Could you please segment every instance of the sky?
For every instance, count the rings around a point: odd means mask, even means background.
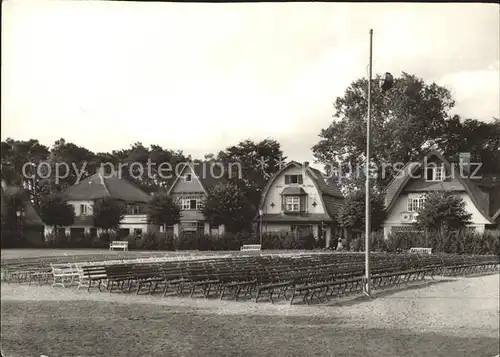
[[[157,144],[170,149],[178,149],[199,158],[245,139],[260,140],[270,137],[278,140],[289,159],[313,162],[311,147],[319,141],[318,134],[331,123],[335,98],[341,96],[352,81],[367,76],[369,29],[374,28],[373,72],[399,74],[404,71],[447,87],[456,99],[456,114],[487,121],[500,116],[500,75],[499,71],[500,21],[499,6],[494,4],[296,3],[201,4],[76,1],[8,0],[2,2],[1,137],[22,140],[36,138],[49,147],[60,137],[96,152],[130,147],[132,143]]]

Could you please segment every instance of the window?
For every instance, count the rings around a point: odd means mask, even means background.
[[[444,166],[442,165],[434,165],[430,167],[427,167],[425,171],[426,173],[426,178],[425,176],[426,181],[443,181],[445,176],[444,171]]]
[[[186,210],[190,209],[190,200],[188,199],[182,199],[181,202],[181,208],[182,210]]]
[[[285,184],[303,184],[303,177],[300,173],[299,175],[285,175]]]
[[[196,232],[198,228],[198,223],[196,222],[182,222],[181,224],[181,228],[183,232]]]
[[[192,175],[190,174],[186,174],[184,177],[184,181],[187,182],[191,182],[192,180]]]
[[[141,237],[142,235],[142,229],[140,228],[135,228],[134,231],[134,235],[138,237]]]
[[[185,198],[181,199],[181,209],[184,210],[201,210],[202,206],[202,200],[198,198]]]
[[[313,233],[313,230],[311,225],[291,225],[291,232],[295,235],[299,237],[301,236],[305,236]]]
[[[408,211],[411,212],[418,212],[423,206],[425,202],[425,196],[420,196],[422,197],[412,197],[408,198]]]
[[[129,236],[130,234],[130,229],[126,228],[120,228],[118,232],[118,236],[119,238],[123,238]]]
[[[300,197],[294,196],[287,196],[285,199],[285,205],[286,211],[297,212],[300,210]]]
[[[85,216],[88,214],[87,207],[87,205],[85,204],[80,204],[80,215]]]
[[[127,208],[127,214],[130,215],[136,215],[140,214],[140,207],[136,205],[128,205]]]

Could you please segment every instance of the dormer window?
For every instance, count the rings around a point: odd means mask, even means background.
[[[291,212],[299,212],[300,210],[300,197],[298,196],[288,196],[286,197],[285,198],[285,205],[286,211]]]
[[[285,175],[285,184],[303,184],[303,178],[302,174],[299,174],[295,175]]]
[[[185,182],[191,182],[192,180],[192,176],[191,174],[187,174],[183,176],[185,177],[183,178]]]
[[[435,165],[430,165],[430,167],[426,167],[425,172],[425,180],[429,182],[432,182],[443,181],[445,176],[444,166],[442,164],[438,165],[434,164]]]

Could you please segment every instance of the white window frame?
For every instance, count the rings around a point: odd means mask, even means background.
[[[181,211],[182,210],[189,210],[190,208],[190,199],[188,198],[184,198],[180,200]]]
[[[80,215],[83,216],[87,216],[88,214],[87,204],[80,204]]]
[[[185,197],[180,200],[180,204],[181,210],[201,210],[202,206],[203,203],[201,199],[196,197],[192,198],[193,197]],[[196,207],[192,208],[191,203],[192,201],[196,201],[195,206]]]
[[[429,167],[426,168],[425,173],[425,180],[428,182],[439,182],[444,181],[445,175],[444,165],[440,163],[440,165]],[[432,179],[428,179],[427,174],[427,170],[430,170],[428,169],[432,169]]]
[[[419,196],[410,196],[408,197],[407,206],[407,211],[410,212],[417,212],[422,208],[425,203],[426,198],[424,194]]]
[[[299,212],[300,210],[300,197],[298,196],[286,196],[285,199],[285,205],[286,211],[291,212]]]
[[[296,185],[301,184],[298,182],[302,181],[303,183],[304,179],[302,174],[287,174],[286,176],[290,177],[289,178],[289,182],[288,184],[292,185]],[[292,179],[293,177],[296,178],[296,182],[292,182]],[[302,180],[299,180],[300,177],[302,177]],[[286,179],[285,180],[286,182]]]

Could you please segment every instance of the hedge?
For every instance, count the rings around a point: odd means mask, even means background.
[[[8,239],[2,239],[3,243],[7,241],[11,243],[2,247],[9,248],[61,248],[65,249],[86,248],[109,248],[109,242],[115,240],[125,240],[129,242],[129,250],[189,250],[216,251],[239,250],[243,244],[260,244],[260,238],[254,234],[243,233],[237,234],[229,233],[213,236],[197,233],[186,233],[175,236],[171,233],[148,232],[139,237],[138,236],[118,237],[116,233],[104,233],[97,236],[86,234],[82,235],[48,234],[45,238],[45,242],[22,241],[10,234]],[[269,233],[262,236],[263,249],[310,249],[323,248],[325,244],[324,240],[315,240],[311,234],[297,237],[288,233]]]
[[[212,236],[194,233],[187,233],[176,236],[170,233],[144,233],[142,237],[130,236],[119,239],[115,233],[103,234],[97,237],[87,234],[80,236],[60,235],[47,235],[44,242],[39,238],[27,236],[22,241],[16,236],[17,232],[2,230],[2,248],[63,248],[67,249],[82,248],[109,248],[109,242],[113,240],[128,240],[130,250],[239,250],[242,244],[260,244],[260,237],[254,234],[244,233],[237,234],[229,233],[219,236]],[[500,231],[488,231],[481,234],[470,230],[454,231],[444,229],[438,231],[416,232],[396,232],[389,235],[385,240],[381,231],[371,234],[371,251],[392,252],[404,251],[412,247],[430,247],[436,253],[471,254],[493,254],[500,255]],[[262,237],[263,249],[316,249],[325,247],[325,240],[316,241],[312,235],[296,236],[286,232],[281,233],[265,233]],[[344,250],[358,252],[364,251],[364,237],[358,237],[344,242]]]
[[[395,252],[407,250],[412,247],[426,247],[433,248],[434,253],[470,254],[487,255],[500,255],[500,231],[487,231],[480,233],[471,230],[453,231],[445,229],[422,232],[397,232],[390,234],[385,240],[382,232],[373,233],[371,237],[371,250],[376,251]],[[364,250],[364,238],[358,238],[347,241],[346,250],[359,252]]]

